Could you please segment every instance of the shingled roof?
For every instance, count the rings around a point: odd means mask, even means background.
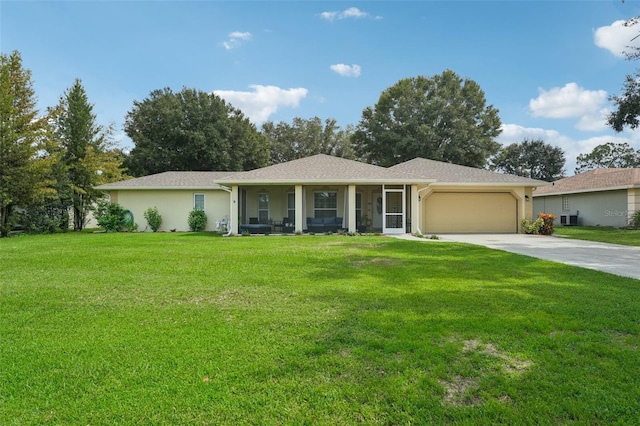
[[[187,171],[170,171],[102,185],[96,189],[105,190],[149,189],[217,189],[221,187],[215,181],[237,172],[188,171]]]
[[[250,171],[237,173],[218,180],[222,184],[263,184],[268,183],[281,184],[288,183],[292,184],[297,183],[311,184],[316,183],[343,183],[347,182],[361,184],[376,183],[397,184],[428,183],[433,181],[433,179],[413,175],[404,171],[391,169],[333,156],[322,154],[315,155]]]
[[[548,185],[548,182],[512,175],[505,174],[482,169],[443,162],[421,158],[417,158],[391,167],[390,170],[394,170],[406,172],[417,176],[436,180],[437,183],[448,184],[503,184],[518,184],[528,186],[536,186]]]
[[[561,194],[587,192],[631,188],[636,187],[640,188],[640,168],[604,168],[589,171],[555,181],[552,185],[536,189],[533,193],[534,196],[548,195],[552,194],[556,195]]]

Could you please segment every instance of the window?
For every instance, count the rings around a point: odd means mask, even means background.
[[[259,223],[264,224],[268,223],[269,215],[269,193],[259,193],[258,196],[258,217]]]
[[[288,193],[287,196],[287,217],[289,221],[289,223],[295,223],[295,194],[293,193]]]
[[[198,193],[194,194],[194,209],[197,210],[205,210],[205,194],[196,194]]]
[[[569,196],[567,195],[563,195],[562,198],[562,209],[564,212],[568,212],[570,208],[569,205]]]
[[[362,218],[362,194],[360,193],[356,193],[356,205],[355,209],[356,215],[356,222],[357,224],[361,224]]]
[[[314,192],[314,217],[318,218],[331,217],[337,217],[337,192],[321,191],[323,192]]]

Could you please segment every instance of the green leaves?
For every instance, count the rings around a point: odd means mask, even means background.
[[[42,137],[46,134],[47,124],[45,119],[38,116],[38,111],[35,107],[36,103],[35,93],[32,86],[30,71],[23,68],[20,54],[16,51],[8,55],[0,54],[0,236],[7,236],[10,229],[9,219],[16,206],[27,207],[37,203],[44,197],[45,185],[43,163],[37,155],[42,143]]]
[[[352,128],[340,129],[335,119],[327,119],[323,122],[317,117],[306,119],[295,117],[291,124],[281,122],[276,125],[272,122],[268,121],[263,124],[262,131],[269,141],[271,156],[271,165],[319,154],[333,155],[345,158],[354,159],[354,154],[350,139]]]
[[[103,195],[93,187],[109,181],[121,180],[124,176],[121,169],[120,151],[110,150],[112,144],[110,140],[111,129],[96,124],[96,116],[93,112],[93,105],[89,103],[87,94],[79,79],[76,79],[72,87],[68,89],[60,99],[58,106],[51,111],[55,118],[56,139],[50,151],[59,153],[59,161],[65,166],[65,171],[62,175],[58,175],[58,190],[61,202],[65,203],[68,208],[72,208],[74,213],[73,217],[74,231],[82,230],[87,212],[96,199]]]
[[[130,173],[139,176],[173,170],[189,171],[194,170],[241,171],[249,170],[267,165],[269,153],[266,139],[244,115],[216,95],[192,89],[183,88],[180,93],[173,93],[171,89],[153,90],[148,97],[142,101],[135,101],[133,107],[127,114],[125,122],[125,131],[135,145],[125,163]]]
[[[499,171],[509,174],[547,181],[552,181],[563,177],[565,161],[564,152],[559,148],[545,143],[541,139],[533,140],[525,139],[519,144],[515,143],[502,148],[498,154],[491,159],[491,170]]]
[[[488,157],[496,153],[500,145],[493,140],[500,132],[501,122],[496,109],[486,105],[484,94],[477,83],[468,79],[464,80],[451,70],[446,70],[442,74],[429,77],[421,76],[401,80],[383,92],[375,106],[366,108],[353,137],[353,144],[357,155],[375,164],[389,166],[418,157],[477,167],[484,167]]]
[[[640,167],[640,150],[636,152],[628,143],[616,143],[611,142],[599,145],[594,148],[591,153],[578,155],[576,165],[575,173],[577,174],[599,168],[629,168]]]

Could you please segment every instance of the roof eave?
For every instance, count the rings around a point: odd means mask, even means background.
[[[108,186],[104,185],[96,187],[97,190],[106,191],[116,191],[123,190],[127,191],[134,190],[213,190],[224,189],[221,185],[215,184],[217,185],[205,186]]]
[[[595,188],[591,188],[576,190],[559,191],[555,192],[550,192],[538,194],[533,194],[534,197],[548,196],[565,195],[583,193],[612,191],[630,189],[636,188],[640,188],[640,184],[636,185],[626,185],[611,187]]]
[[[348,180],[342,179],[272,179],[268,180],[252,179],[250,180],[230,180],[220,181],[226,185],[294,185],[298,184],[307,185],[334,184],[355,184],[359,185],[378,184],[394,185],[395,184],[428,184],[436,181],[432,179],[352,179]]]
[[[488,186],[495,187],[511,187],[516,186],[533,187],[537,187],[544,186],[544,184],[521,182],[456,182],[438,181],[430,185],[432,186],[448,186],[471,187],[484,187]]]

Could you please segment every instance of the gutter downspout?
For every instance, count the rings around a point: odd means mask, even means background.
[[[417,233],[418,235],[422,236],[423,234],[420,229],[421,219],[421,215],[422,207],[421,202],[420,200],[420,205],[418,211],[418,217],[419,215],[418,226],[416,227]],[[427,186],[417,191],[417,194],[420,199],[420,193],[425,190],[428,189],[429,189],[430,185],[427,185]]]
[[[232,235],[233,223],[233,219],[230,210],[228,228],[228,232],[225,234],[223,234],[224,238]],[[230,206],[231,208],[232,198],[231,200],[232,194],[232,189],[221,185],[219,185],[221,189],[229,193],[230,201]]]

